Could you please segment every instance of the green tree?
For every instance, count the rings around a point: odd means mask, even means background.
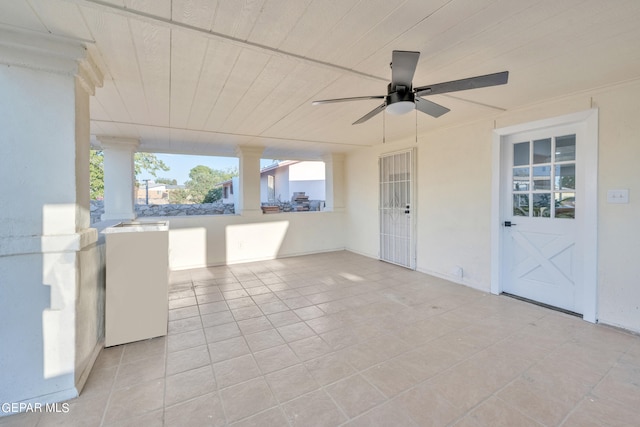
[[[169,191],[169,203],[174,204],[182,204],[190,202],[190,197],[189,193],[186,189],[182,188],[176,188],[178,189],[173,189]]]
[[[144,170],[154,177],[157,177],[156,173],[161,170],[164,171],[169,171],[170,168],[165,164],[162,160],[158,159],[156,155],[152,153],[136,152],[134,155],[134,164],[135,174],[138,175]]]
[[[173,185],[177,185],[177,181],[176,179],[164,178],[158,178],[154,181],[159,184]]]
[[[93,200],[102,199],[104,195],[104,184],[103,155],[103,151],[90,150],[90,161],[89,165],[90,175],[90,199]]]
[[[204,200],[209,191],[213,188],[216,183],[212,168],[202,165],[198,165],[191,169],[189,173],[190,180],[185,183],[194,203],[203,203]]]
[[[104,198],[104,155],[102,151],[98,150],[90,150],[90,198],[93,200]],[[155,177],[158,170],[168,171],[169,167],[161,160],[157,158],[155,154],[149,153],[135,153],[134,158],[134,167],[136,175],[140,174],[143,170]]]
[[[220,186],[210,190],[205,197],[203,201],[203,203],[213,203],[217,201],[222,199],[223,188]]]
[[[217,185],[218,184],[227,181],[239,175],[238,168],[236,167],[229,167],[225,169],[215,169],[213,170]]]
[[[194,203],[206,203],[204,199],[211,200],[211,198],[206,198],[210,191],[214,190],[216,184],[226,181],[239,174],[237,168],[228,168],[224,170],[217,169],[213,169],[207,166],[199,165],[191,169],[189,174],[190,180],[185,183],[186,187],[190,194]]]

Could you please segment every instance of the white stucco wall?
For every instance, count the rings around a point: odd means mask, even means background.
[[[310,180],[300,181],[295,181],[291,180],[289,183],[289,188],[290,194],[289,201],[295,192],[304,192],[308,197],[309,195],[309,200],[325,200],[326,189],[324,180],[320,180],[314,181]]]
[[[275,170],[275,196],[276,200],[286,201],[290,201],[292,195],[289,184],[289,167],[283,167]]]
[[[289,186],[289,166],[278,168],[261,174],[260,179],[260,199],[261,203],[269,203],[268,192],[268,175],[274,176],[275,188],[275,199],[283,202],[291,199],[291,196]]]
[[[344,169],[345,177],[345,214],[347,238],[347,249],[374,258],[379,258],[379,228],[378,205],[378,157],[380,153],[395,149],[384,146],[357,150],[346,156]]]
[[[343,249],[345,245],[343,214],[331,212],[307,212],[292,214],[287,213],[250,216],[231,215],[170,217],[170,269],[175,270],[270,259]]]
[[[77,254],[79,270],[78,291],[76,298],[76,323],[75,338],[76,342],[75,379],[76,385],[80,388],[84,386],[98,353],[102,348],[104,337],[105,268],[105,244],[94,244],[85,248]]]
[[[491,157],[493,129],[586,110],[593,107],[599,108],[598,249],[598,317],[601,322],[640,332],[640,286],[635,285],[640,274],[640,263],[634,261],[640,251],[639,227],[637,221],[640,216],[640,175],[637,161],[640,157],[640,81],[596,90],[497,115],[474,123],[419,135],[419,141],[394,142],[355,151],[348,155],[346,164],[347,200],[346,230],[348,234],[347,249],[374,257],[378,257],[378,175],[377,162],[379,154],[417,146],[417,205],[414,211],[417,216],[417,269],[486,291],[490,291],[491,269]],[[614,205],[606,202],[607,189],[629,188],[630,204]],[[453,269],[458,266],[464,270],[463,278],[456,276]]]
[[[104,245],[95,242],[83,247],[76,254],[77,269],[76,274],[75,315],[75,368],[74,373],[76,388],[80,391],[84,386],[96,358],[101,349],[104,336],[104,316],[105,268]],[[75,112],[76,144],[75,166],[76,204],[77,216],[76,227],[81,230],[89,227],[90,221],[90,178],[89,167],[90,145],[90,118],[89,95],[76,80],[75,85]]]
[[[239,178],[236,176],[231,179],[231,184],[226,186],[228,194],[227,193],[228,197],[224,198],[224,187],[223,190],[223,195],[222,202],[225,203],[235,204],[237,201],[237,194],[239,186]]]
[[[637,282],[640,275],[640,264],[637,259],[640,252],[640,223],[640,168],[638,164],[640,157],[640,82],[618,87],[613,91],[594,94],[594,102],[600,111],[599,157],[598,218],[598,285],[599,318],[602,322],[635,330],[640,332],[640,287]],[[630,204],[607,204],[607,189],[629,189]]]
[[[306,161],[293,164],[289,167],[289,199],[296,192],[304,192],[308,195],[310,200],[325,200],[326,196],[325,175],[325,166],[324,162],[318,161]]]
[[[268,203],[268,175],[273,175],[275,179],[275,198],[283,202],[290,201],[294,192],[304,192],[312,200],[326,200],[325,171],[325,164],[321,161],[303,161],[278,168],[261,174],[261,203]]]
[[[321,161],[301,161],[301,162],[293,164],[289,167],[289,179],[292,181],[308,181],[325,180],[325,164]]]

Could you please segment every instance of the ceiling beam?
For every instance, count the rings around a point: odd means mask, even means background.
[[[167,131],[181,131],[226,137],[236,137],[251,140],[272,140],[285,142],[306,143],[323,144],[356,147],[372,146],[372,144],[359,144],[347,142],[341,142],[312,139],[305,139],[289,137],[280,137],[264,135],[258,135],[238,133],[206,130],[198,130],[186,128],[180,128],[162,125],[158,125],[110,120],[91,119],[91,123],[102,124],[107,124],[133,126],[146,128],[161,129]]]

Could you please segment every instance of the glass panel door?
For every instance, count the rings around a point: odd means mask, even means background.
[[[581,290],[577,267],[579,253],[575,204],[576,192],[576,135],[573,126],[565,126],[509,135],[505,140],[505,154],[502,165],[506,179],[503,185],[505,201],[503,205],[503,251],[501,260],[504,280],[502,288],[504,292],[576,312],[580,311]]]

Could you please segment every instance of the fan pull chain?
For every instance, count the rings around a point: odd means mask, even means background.
[[[386,143],[386,127],[385,125],[386,111],[383,111],[383,144]]]
[[[417,145],[418,141],[418,118],[417,109],[415,109],[415,142]]]

